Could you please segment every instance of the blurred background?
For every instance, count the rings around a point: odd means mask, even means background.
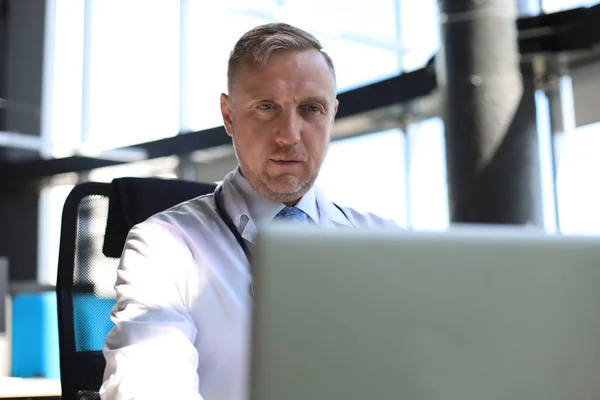
[[[334,139],[317,184],[336,202],[394,219],[405,228],[417,230],[444,230],[458,222],[518,223],[539,226],[551,232],[600,234],[600,66],[594,39],[595,2],[578,0],[510,0],[478,2],[489,10],[458,9],[478,6],[458,0],[446,8],[436,0],[220,0],[0,0],[0,255],[9,258],[9,280],[55,284],[61,215],[65,198],[75,184],[87,181],[109,182],[121,176],[155,176],[217,182],[236,165],[228,137],[223,133],[218,94],[225,91],[227,55],[238,38],[246,31],[259,24],[281,20],[303,28],[317,36],[336,64],[340,97],[340,112],[334,130]],[[489,195],[473,194],[467,204],[485,201],[489,206],[472,215],[460,211],[461,196],[464,174],[479,174],[477,156],[457,150],[459,146],[486,148],[486,118],[486,106],[520,115],[511,151],[493,167],[504,172],[485,178],[485,187],[497,187],[497,202],[485,200]],[[497,88],[478,68],[485,70],[494,56],[509,62],[500,73],[518,71],[520,79]],[[492,11],[515,17],[491,36],[477,21],[477,12]],[[500,98],[517,101],[506,105],[493,100],[501,89],[509,92]],[[454,27],[461,20],[473,20],[472,28]],[[464,96],[472,95],[482,102],[479,107]],[[475,93],[462,88],[462,76]],[[476,105],[463,116],[467,103]],[[535,149],[525,155],[520,148]],[[519,113],[510,108],[519,103]]]

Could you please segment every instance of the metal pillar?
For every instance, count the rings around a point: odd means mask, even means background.
[[[516,0],[441,0],[445,82],[445,126],[450,212],[451,223],[490,223],[542,225],[535,103],[532,76],[523,77],[523,73],[530,75],[527,69],[521,71],[519,51],[517,45]]]
[[[550,142],[552,161],[553,185],[555,221],[556,226],[560,228],[560,221],[559,204],[556,183],[556,174],[560,166],[561,156],[560,151],[567,136],[575,131],[577,127],[575,116],[574,102],[572,80],[568,73],[566,63],[560,56],[548,62],[548,75],[546,83],[545,92],[548,102],[550,129]]]

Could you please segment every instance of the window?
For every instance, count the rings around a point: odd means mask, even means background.
[[[600,159],[598,155],[600,151],[600,122],[581,127],[562,136],[556,146],[557,156],[556,182],[557,190],[558,216],[561,232],[571,234],[600,234],[600,181],[597,176],[600,169]]]
[[[265,19],[231,11],[215,2],[191,1],[188,6],[186,30],[188,36],[185,40],[185,55],[183,60],[186,72],[185,79],[185,100],[183,113],[186,117],[185,129],[189,131],[201,130],[223,125],[219,99],[220,93],[227,93],[226,80],[227,62],[229,54],[235,43],[242,34],[255,26],[269,22]],[[213,21],[219,21],[218,26]]]
[[[89,64],[89,103],[84,105],[88,112],[87,132],[83,132],[90,145],[96,149],[107,149],[176,135],[179,131],[180,2],[159,0],[104,0],[91,2]]]
[[[38,204],[39,210],[38,230],[39,234],[38,239],[38,283],[56,285],[58,262],[59,246],[62,214],[62,210],[66,199],[73,187],[73,184],[57,184],[47,186],[41,190]]]
[[[352,207],[361,212],[372,212],[382,217],[394,220],[401,226],[406,226],[407,221],[404,143],[404,134],[399,130],[391,130],[383,132],[336,141],[332,143],[318,179],[317,184],[325,193],[328,198],[342,206]]]
[[[429,59],[439,50],[441,43],[441,38],[439,20],[439,9],[437,0],[400,0],[400,36],[402,40],[402,67],[405,72],[416,70],[424,67]]]
[[[44,139],[44,155],[59,157],[70,155],[84,144],[84,148],[98,151],[171,136],[179,133],[180,82],[180,2],[160,0],[121,0],[81,1],[55,0],[48,3],[45,52],[44,91],[42,123],[42,135]]]
[[[382,47],[374,47],[364,43],[341,38],[326,37],[321,40],[324,49],[331,57],[335,65],[338,91],[342,92],[373,83],[397,75],[400,71],[400,59],[398,53]]]
[[[542,6],[545,13],[550,13],[562,11],[569,9],[594,5],[597,3],[597,0],[542,0]]]
[[[42,156],[46,158],[69,155],[80,145],[82,122],[83,59],[84,43],[83,39],[84,25],[84,1],[55,0],[47,2],[47,11],[45,32],[42,111],[41,120],[41,134],[43,142]]]
[[[407,137],[408,158],[407,162],[408,166],[409,224],[412,229],[421,230],[442,230],[447,228],[449,223],[448,198],[448,191],[446,177],[446,168],[444,126],[441,118],[434,118],[409,125]]]

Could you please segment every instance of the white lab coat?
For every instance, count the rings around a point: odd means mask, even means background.
[[[155,216],[136,226],[129,233],[117,274],[116,290],[117,302],[111,314],[115,326],[108,335],[103,352],[106,359],[104,382],[100,391],[102,399],[165,399],[246,400],[248,392],[251,297],[249,289],[251,278],[248,262],[240,246],[216,212],[214,198],[211,194],[187,201]],[[252,246],[257,230],[257,220],[272,218],[284,205],[261,198],[237,170],[228,175],[222,184],[225,208],[243,237]],[[346,216],[327,199],[320,190],[314,188],[297,204],[320,226],[356,227],[395,226],[393,222],[385,220],[371,214],[361,214],[350,208],[343,208]]]

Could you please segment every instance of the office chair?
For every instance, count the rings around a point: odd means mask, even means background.
[[[63,400],[78,400],[99,399],[98,391],[101,386],[105,364],[102,349],[107,334],[113,325],[109,314],[115,302],[114,286],[119,259],[129,230],[136,224],[159,212],[186,200],[214,191],[216,185],[184,181],[153,178],[119,178],[110,183],[87,182],[75,186],[67,198],[63,210],[59,254],[58,274],[56,290],[58,307],[61,386]]]

